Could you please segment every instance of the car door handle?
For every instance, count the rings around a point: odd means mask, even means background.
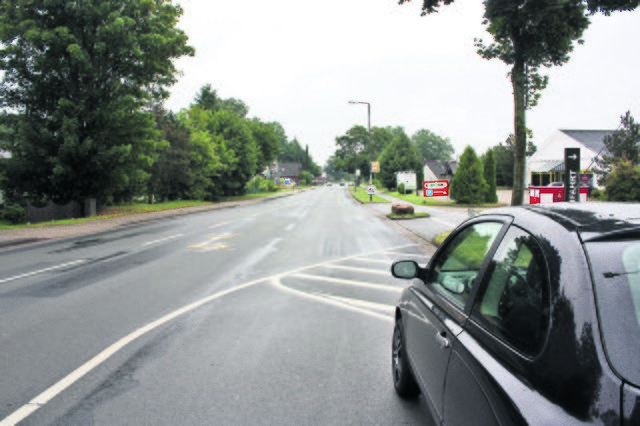
[[[437,333],[436,337],[437,339],[440,343],[440,348],[442,349],[446,349],[450,347],[451,345],[449,339],[448,340],[445,330],[441,332]]]

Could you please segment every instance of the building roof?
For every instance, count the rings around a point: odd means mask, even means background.
[[[561,129],[560,131],[564,133],[568,136],[577,141],[596,153],[600,153],[600,152],[604,147],[604,137],[613,133],[613,130],[567,130]]]
[[[426,160],[422,163],[426,166],[432,171],[435,176],[442,176],[446,174],[447,168],[446,170],[446,165],[442,162],[438,160]]]

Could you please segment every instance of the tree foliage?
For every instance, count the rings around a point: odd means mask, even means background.
[[[422,160],[433,160],[444,161],[453,159],[455,151],[448,138],[444,138],[426,129],[421,129],[412,135],[412,141],[416,146]]]
[[[6,145],[12,155],[7,168],[7,177],[4,188],[9,196],[63,201],[93,197],[103,200],[125,198],[144,190],[158,147],[153,115],[148,108],[168,97],[168,87],[175,82],[177,72],[172,60],[194,52],[187,44],[187,36],[175,26],[183,10],[169,1],[119,0],[104,2],[70,2],[63,0],[34,1],[6,0],[0,3],[0,70],[4,71],[0,93],[1,106],[10,113],[3,121],[12,128],[12,138]]]
[[[496,165],[496,185],[511,187],[513,186],[513,177],[515,158],[515,146],[514,135],[512,134],[507,137],[504,143],[500,143],[492,147],[493,152]],[[537,147],[529,135],[527,145],[526,157],[530,157],[537,151]]]
[[[606,182],[606,196],[609,201],[629,201],[640,202],[640,164],[635,164],[628,160],[623,160],[618,163],[616,168],[608,175]]]
[[[467,146],[464,151],[460,159],[456,172],[452,178],[450,184],[451,186],[450,195],[457,203],[466,204],[480,204],[484,202],[488,187],[484,177],[484,169],[482,163],[474,150],[471,146]]]
[[[484,178],[487,185],[487,191],[485,197],[485,201],[488,203],[497,203],[498,199],[496,189],[496,165],[493,153],[493,150],[489,149],[485,155],[483,163],[484,171]]]
[[[526,110],[536,105],[541,91],[546,87],[548,79],[539,72],[541,67],[560,66],[568,61],[574,42],[581,42],[580,37],[589,24],[585,5],[582,0],[567,0],[560,2],[553,0],[528,1],[524,0],[485,0],[484,22],[487,26],[487,31],[494,39],[493,43],[485,45],[481,39],[477,39],[478,54],[487,59],[498,59],[511,66],[510,76],[513,89],[515,118],[514,123],[515,144],[513,205],[522,205],[524,200],[525,170],[525,156],[527,144],[526,125]],[[440,4],[449,5],[454,0],[423,0],[423,15],[436,12]],[[407,0],[400,0],[401,5]]]
[[[598,178],[600,184],[608,184],[608,176],[621,162],[628,161],[634,166],[640,164],[640,123],[637,123],[628,110],[625,115],[621,116],[620,127],[616,131],[609,135],[605,136],[603,141],[605,149],[602,153],[596,160],[596,164],[594,171]]]
[[[416,173],[418,188],[423,180],[423,169],[417,149],[406,134],[403,132],[397,135],[385,149],[379,157],[380,167],[379,179],[386,188],[391,189],[396,187],[396,173],[402,171],[412,171]]]

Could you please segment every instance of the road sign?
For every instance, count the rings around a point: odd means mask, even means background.
[[[564,200],[570,202],[580,202],[580,148],[565,148],[565,172],[564,183],[565,191]]]
[[[376,162],[371,162],[371,172],[374,173],[379,173],[380,171],[380,166],[378,161],[374,161]]]
[[[449,195],[449,182],[446,180],[437,180],[435,181],[424,181],[423,186],[424,193],[424,197],[447,196]]]
[[[375,195],[376,191],[376,187],[374,185],[370,184],[369,186],[368,184],[368,195]]]
[[[416,190],[416,173],[408,171],[409,172],[397,172],[396,177],[397,181],[397,185],[404,184],[405,190]]]

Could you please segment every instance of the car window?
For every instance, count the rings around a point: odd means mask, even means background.
[[[514,227],[509,230],[498,249],[489,267],[485,286],[481,289],[471,315],[501,339],[527,355],[534,355],[539,352],[546,338],[549,320],[550,307],[546,264],[540,247],[533,237],[524,231]]]
[[[627,241],[603,241],[587,243],[586,247],[591,265],[597,305],[605,347],[609,358],[616,371],[628,381],[636,386],[640,386],[640,370],[638,366],[638,348],[640,348],[640,242],[631,239]]]
[[[459,233],[450,241],[436,260],[432,269],[434,273],[431,280],[434,289],[445,296],[449,300],[462,309],[468,298],[475,280],[486,256],[495,239],[503,225],[498,222],[485,222],[471,225]]]

